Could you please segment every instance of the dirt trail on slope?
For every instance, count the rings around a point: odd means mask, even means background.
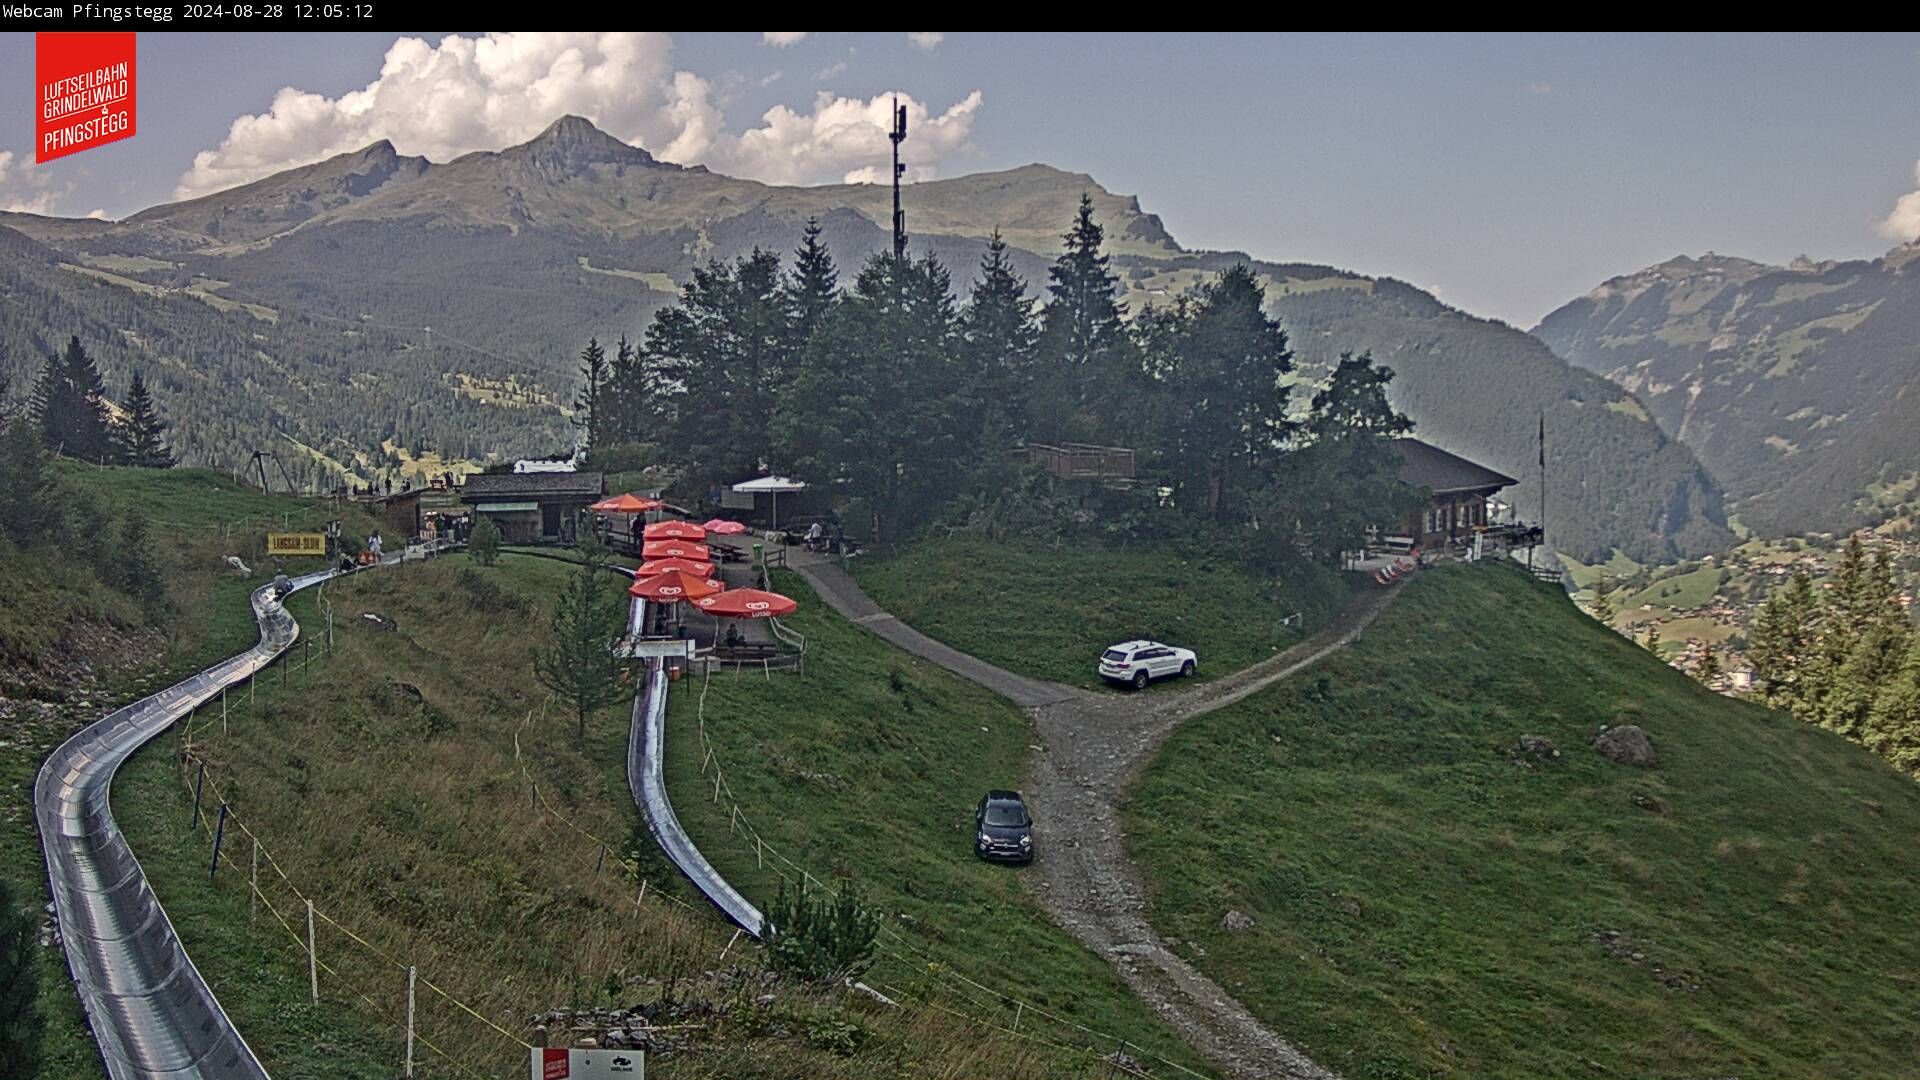
[[[1228,705],[1308,667],[1354,640],[1392,601],[1398,588],[1361,592],[1331,624],[1315,636],[1246,669],[1197,687],[1112,695],[1096,694],[1011,673],[927,637],[878,607],[843,570],[828,561],[795,559],[793,565],[836,611],[888,641],[1009,698],[1032,713],[1041,742],[1024,789],[1036,809],[1037,891],[1054,920],[1108,960],[1131,988],[1206,1058],[1234,1076],[1254,1080],[1332,1080],[1335,1076],[1263,1024],[1227,992],[1167,947],[1147,922],[1144,887],[1127,854],[1119,809],[1126,790],[1177,724]]]

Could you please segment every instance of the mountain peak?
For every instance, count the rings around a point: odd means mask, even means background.
[[[532,140],[503,152],[509,155],[525,158],[539,167],[566,174],[581,174],[592,166],[602,164],[654,166],[660,164],[643,149],[624,142],[602,130],[584,117],[571,114],[558,118]]]
[[[1890,250],[1883,258],[1883,263],[1887,269],[1904,271],[1907,266],[1920,260],[1920,237],[1917,237]]]

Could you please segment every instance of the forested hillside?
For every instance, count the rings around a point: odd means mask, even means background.
[[[218,309],[217,285],[135,287],[103,279],[14,230],[0,228],[0,374],[8,375],[17,394],[26,392],[44,359],[77,335],[102,368],[110,398],[123,400],[133,370],[141,370],[172,429],[173,444],[183,463],[232,469],[257,449],[278,451],[298,481],[324,482],[348,465],[366,477],[432,447],[459,457],[481,457],[571,440],[570,424],[528,367],[446,342],[430,344],[381,327],[242,308]],[[483,388],[529,386],[531,400],[517,401]]]

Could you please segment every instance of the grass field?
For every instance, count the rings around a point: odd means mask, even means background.
[[[1132,850],[1148,875],[1152,917],[1162,934],[1191,943],[1194,960],[1255,1011],[1347,1077],[1911,1077],[1920,1074],[1920,914],[1910,884],[1920,872],[1920,789],[1864,750],[1765,709],[1714,696],[1578,613],[1560,593],[1493,567],[1450,567],[1421,575],[1358,644],[1307,674],[1179,729],[1141,780],[1128,814]],[[1650,770],[1612,764],[1587,747],[1598,724],[1643,724],[1660,752]],[[1550,737],[1562,756],[1529,768],[1509,759],[1521,734]],[[1228,909],[1252,914],[1256,927],[1236,936],[1218,925]]]
[[[1022,882],[1026,869],[985,864],[972,855],[972,807],[988,788],[1019,786],[1033,736],[1027,716],[997,696],[882,642],[830,612],[797,576],[778,572],[777,589],[801,599],[801,610],[786,623],[806,635],[808,654],[805,675],[716,674],[706,685],[705,718],[729,787],[760,836],[818,879],[855,882],[903,940],[882,938],[888,951],[868,981],[1011,1027],[1020,1012],[1022,1032],[1087,1053],[1023,1044],[1034,1056],[1013,1075],[1100,1076],[1099,1055],[1118,1045],[1030,1011],[1036,1006],[1071,1023],[1126,1039],[1136,1048],[1197,1067],[1185,1045],[1130,993],[1107,964],[1050,922]],[[794,865],[757,858],[752,842],[735,831],[727,798],[712,803],[696,726],[702,684],[680,682],[669,697],[668,783],[678,815],[709,859],[752,900],[765,904]],[[945,989],[929,962],[1027,1003],[1027,1008],[949,979]],[[1151,1061],[1156,1075],[1171,1071]]]
[[[853,561],[861,587],[879,604],[915,628],[958,649],[1023,674],[1079,686],[1102,686],[1093,669],[1100,652],[1112,643],[1142,637],[1197,650],[1201,660],[1196,675],[1203,680],[1242,668],[1300,640],[1303,631],[1280,622],[1299,612],[1307,634],[1343,605],[1347,589],[1335,572],[1306,570],[1289,582],[1261,578],[1226,556],[1195,556],[1167,548],[1112,549],[1084,544],[1029,548],[969,538],[924,541],[895,555]]]
[[[1624,612],[1636,610],[1643,604],[1673,610],[1693,609],[1706,605],[1714,596],[1719,586],[1721,568],[1717,566],[1705,566],[1691,572],[1660,578],[1638,592],[1614,597],[1616,609]]]
[[[197,729],[195,748],[212,762],[210,777],[234,810],[220,883],[207,882],[208,832],[187,829],[192,800],[170,735],[136,757],[115,787],[115,810],[194,957],[274,1075],[332,1080],[392,1073],[398,1060],[405,963],[515,1037],[530,1035],[529,1016],[553,1006],[657,1001],[670,994],[724,1010],[699,1016],[678,1052],[649,1058],[649,1072],[663,1077],[1098,1076],[1100,1063],[1081,1052],[1013,1039],[964,1018],[974,1005],[922,984],[929,972],[894,970],[891,977],[935,1004],[895,1011],[842,991],[820,994],[780,984],[776,1002],[758,1003],[760,951],[747,942],[728,947],[732,930],[670,874],[641,829],[624,784],[625,708],[608,709],[576,746],[571,717],[545,712],[527,673],[549,598],[569,567],[510,554],[488,571],[457,557],[360,576],[328,589],[339,651],[280,691],[277,676],[263,680],[258,704],[221,736],[217,720]],[[1154,1023],[1115,985],[1080,987],[1107,969],[1042,920],[1009,876],[986,908],[1011,920],[994,929],[1047,961],[1028,976],[1050,1007],[1151,1028]],[[457,1069],[423,1048],[423,1077],[520,1074],[525,1051],[486,1024],[423,990],[420,1021],[423,1034],[462,1062]],[[268,908],[251,915],[244,878],[253,834],[265,845],[262,890],[300,932],[303,896],[366,942],[364,947],[321,919],[322,1010],[306,1006],[305,953]],[[905,689],[927,729],[942,731],[941,758],[983,718],[943,672],[934,690],[916,672]],[[908,865],[927,837],[862,816],[867,848],[877,861]],[[1009,727],[989,753],[1016,774],[1026,735]],[[988,882],[965,848],[969,795],[961,798],[956,860]],[[651,884],[644,905],[620,865],[629,853]],[[312,596],[291,602],[309,632],[321,625]],[[385,633],[356,616],[367,610],[398,622]],[[702,972],[737,969],[742,979],[722,987]],[[684,813],[697,813],[700,783],[694,778]],[[605,872],[595,874],[601,838],[610,845]],[[534,813],[530,783],[538,783],[543,811]],[[888,687],[890,668],[863,677]],[[989,931],[965,926],[970,943]],[[513,757],[518,737],[528,773]]]

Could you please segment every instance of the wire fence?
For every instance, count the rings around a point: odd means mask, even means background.
[[[365,984],[321,957],[314,931],[323,926],[370,958],[415,981],[419,987],[443,1000],[456,1014],[482,1026],[484,1033],[528,1051],[533,1045],[508,1029],[349,925],[310,889],[302,890],[256,830],[227,797],[220,775],[223,767],[208,754],[204,739],[216,725],[227,734],[232,721],[257,702],[256,687],[249,685],[249,694],[202,707],[209,713],[197,721],[191,714],[184,722],[179,775],[193,802],[192,829],[205,832],[214,849],[208,870],[211,879],[222,865],[233,866],[234,838],[250,845],[251,870],[245,878],[250,906],[263,907],[309,961],[314,1007],[323,999],[320,975],[326,975],[327,994],[358,999],[381,1027],[405,1034],[464,1076],[481,1078],[487,1075],[447,1052],[412,1023],[411,1029],[391,1020],[398,1010],[394,1002],[383,1003],[370,995]],[[687,912],[697,910],[678,896],[653,886],[627,857],[605,858],[613,845],[564,813],[539,788],[526,767],[517,729],[514,736],[515,759],[543,825],[566,828],[596,844],[595,874],[609,861],[636,886],[634,906],[642,905],[650,894],[656,901]],[[292,690],[313,662],[332,655],[331,635],[305,641],[312,651],[291,649],[281,655],[281,682]],[[551,697],[523,720],[521,730],[547,711]],[[277,903],[269,890],[276,881],[293,899]],[[331,604],[322,590],[315,602],[331,615]],[[304,915],[308,921],[305,934],[299,925]],[[263,882],[259,872],[263,865],[269,874]],[[461,1034],[460,1042],[471,1043],[470,1034]],[[237,837],[226,837],[226,829],[236,830]],[[670,1030],[641,1026],[640,1031]]]
[[[210,774],[212,764],[207,757],[191,752],[182,755],[181,778],[194,798],[193,828],[206,831],[214,847],[215,868],[223,847],[225,828],[232,827],[252,846],[252,869],[245,882],[252,902],[264,907],[294,942],[295,949],[309,958],[313,1007],[321,1003],[319,972],[329,975],[329,987],[342,987],[367,1005],[374,1017],[389,1017],[396,1011],[394,1003],[383,1005],[368,994],[365,985],[342,974],[338,967],[320,958],[315,935],[315,926],[324,924],[369,955],[406,976],[419,970],[376,946],[333,915],[314,896],[300,888],[258,834],[225,797],[218,777]],[[513,1033],[423,975],[416,982],[491,1032],[522,1050],[531,1050],[532,1044]],[[304,936],[258,879],[261,860],[304,910],[308,928]],[[468,1077],[484,1075],[449,1054],[414,1026],[393,1025],[411,1041],[417,1041]],[[222,808],[218,816],[200,812],[203,796],[211,796],[211,804]]]

